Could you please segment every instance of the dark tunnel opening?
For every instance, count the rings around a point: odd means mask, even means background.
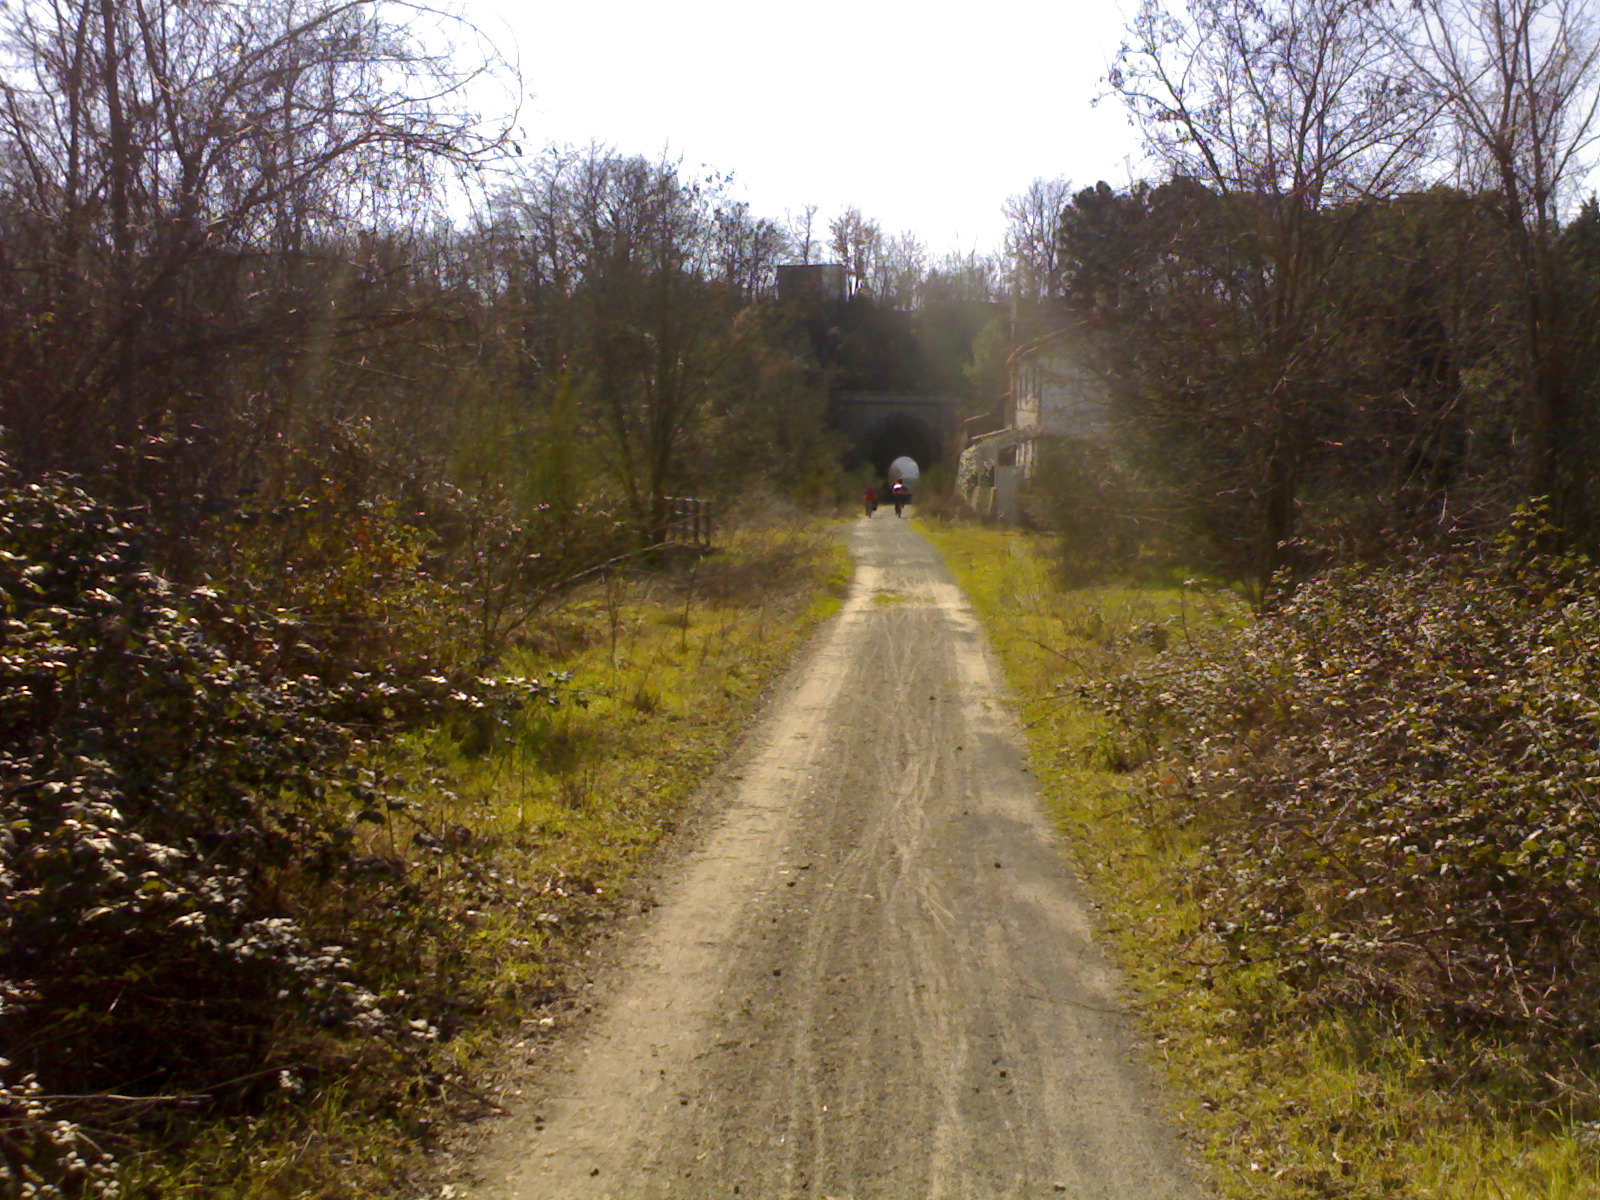
[[[909,456],[925,472],[942,458],[942,448],[939,437],[921,421],[914,417],[897,415],[887,418],[873,432],[865,448],[867,458],[880,478],[886,476],[889,465],[898,457]]]

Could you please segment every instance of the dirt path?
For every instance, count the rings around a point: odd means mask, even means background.
[[[1147,1097],[1148,1076],[1132,1059],[1116,995],[1035,794],[1014,720],[999,699],[1003,686],[971,609],[929,545],[905,522],[883,512],[851,530],[858,574],[842,614],[825,628],[758,735],[714,825],[663,892],[577,1045],[562,1048],[478,1164],[484,1200],[700,1200],[707,1197],[918,1200],[1055,1196],[1149,1200],[1194,1196],[1179,1163],[1180,1148]]]

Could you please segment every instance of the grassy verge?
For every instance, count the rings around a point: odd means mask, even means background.
[[[620,573],[595,583],[538,626],[502,665],[505,674],[559,681],[557,703],[478,715],[410,736],[375,767],[405,805],[367,835],[375,869],[391,864],[439,898],[421,917],[347,909],[332,890],[322,897],[330,937],[359,924],[382,931],[393,945],[392,979],[374,981],[386,1003],[417,1002],[435,1018],[415,1045],[376,1045],[356,1040],[307,1048],[303,1064],[285,1059],[269,1099],[246,1120],[194,1121],[175,1111],[187,1149],[180,1159],[124,1154],[124,1194],[131,1197],[315,1197],[339,1200],[392,1195],[405,1180],[426,1173],[442,1120],[490,1108],[481,1075],[509,1037],[538,1038],[553,1025],[573,967],[598,930],[619,911],[628,887],[751,717],[765,689],[791,661],[813,627],[838,607],[851,571],[847,551],[830,526],[793,523],[730,531],[714,555],[659,570]],[[434,994],[416,997],[419,977]]]
[[[1486,1080],[1514,1075],[1503,1062],[1486,1072],[1481,1057],[1506,1051],[1423,1034],[1409,1036],[1383,1012],[1364,1017],[1319,1008],[1286,989],[1275,972],[1223,963],[1207,953],[1203,914],[1184,889],[1202,850],[1202,831],[1168,823],[1149,786],[1161,780],[1128,769],[1139,755],[1114,728],[1074,697],[1074,684],[1120,670],[1201,624],[1248,619],[1228,597],[1171,583],[1066,590],[1057,582],[1047,541],[1028,534],[936,525],[927,530],[973,599],[1018,696],[1041,786],[1100,908],[1100,927],[1120,960],[1148,1031],[1166,1062],[1182,1117],[1203,1147],[1217,1195],[1275,1200],[1309,1197],[1425,1197],[1446,1200],[1582,1200],[1600,1195],[1596,1129],[1559,1110],[1519,1111],[1515,1097],[1492,1094]]]

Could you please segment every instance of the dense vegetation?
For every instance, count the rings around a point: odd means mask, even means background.
[[[1592,789],[1600,772],[1593,735],[1600,650],[1600,607],[1592,574],[1510,559],[1451,557],[1412,567],[1329,571],[1244,634],[1173,649],[1108,693],[1142,756],[1159,747],[1170,765],[1156,785],[1162,819],[1206,829],[1206,854],[1190,886],[1210,918],[1203,942],[1231,962],[1268,964],[1283,983],[1312,1004],[1379,1005],[1464,1031],[1493,1030],[1562,1059],[1549,1078],[1582,1095],[1596,1033],[1592,999],[1600,982],[1596,926],[1600,816]]]
[[[1411,548],[1494,534],[1524,498],[1545,495],[1557,524],[1577,543],[1587,545],[1595,501],[1584,469],[1596,440],[1591,397],[1600,351],[1591,335],[1600,282],[1595,251],[1600,213],[1590,201],[1555,235],[1549,252],[1562,289],[1562,368],[1576,400],[1557,451],[1565,481],[1558,494],[1539,491],[1536,422],[1519,369],[1530,353],[1515,319],[1520,277],[1494,213],[1494,199],[1438,185],[1422,193],[1347,203],[1302,234],[1328,238],[1329,267],[1319,275],[1314,344],[1297,337],[1295,354],[1271,365],[1256,320],[1234,292],[1274,277],[1279,268],[1254,240],[1255,200],[1243,201],[1185,179],[1118,194],[1103,186],[1078,193],[1064,209],[1060,298],[1072,344],[1103,367],[1122,453],[1069,476],[1055,510],[1089,545],[1109,537],[1177,550],[1198,564],[1247,583],[1265,600],[1274,586],[1339,561],[1404,556]],[[1095,520],[1073,519],[1074,505],[1093,505]]]
[[[806,623],[819,571],[838,571],[817,541],[789,532],[755,540],[725,532],[716,563],[673,571],[611,570],[480,675],[441,652],[460,603],[407,559],[395,580],[365,573],[369,603],[389,606],[354,627],[161,576],[149,568],[139,527],[78,488],[6,476],[0,495],[5,652],[0,658],[6,804],[0,889],[0,1026],[6,1045],[0,1153],[16,1194],[115,1194],[119,1181],[141,1193],[228,1187],[351,1193],[412,1161],[392,1139],[422,1134],[428,1097],[473,1098],[462,1072],[485,1031],[561,994],[561,967],[643,852],[659,838]],[[207,1152],[191,1163],[165,1155],[197,1140]]]
[[[248,1107],[292,1079],[333,1066],[312,1047],[330,1031],[361,1031],[371,1053],[400,1055],[439,1036],[439,999],[457,984],[449,950],[456,934],[432,917],[440,882],[411,870],[395,836],[420,845],[436,836],[374,758],[375,739],[456,714],[506,712],[553,696],[539,681],[421,674],[416,658],[367,663],[329,654],[296,614],[232,602],[210,587],[177,585],[150,571],[133,526],[80,491],[61,484],[23,484],[9,475],[0,494],[6,654],[0,660],[6,809],[0,997],[8,1079],[0,1143],[13,1181],[72,1190],[103,1185],[99,1144],[49,1120],[40,1089],[91,1126],[167,1101]],[[381,842],[363,834],[376,825],[391,831]]]
[[[1201,3],[1182,21],[1147,8],[1112,79],[1175,174],[1164,183],[1058,195],[1051,271],[1039,274],[1033,318],[1097,364],[1109,394],[1109,434],[1100,446],[1063,445],[1040,484],[1074,570],[1166,560],[1244,586],[1263,617],[1244,637],[1172,651],[1113,696],[1141,749],[1178,762],[1163,787],[1172,819],[1204,825],[1211,862],[1197,879],[1218,938],[1240,962],[1273,961],[1296,990],[1353,1004],[1381,1000],[1464,1021],[1527,1025],[1581,1047],[1592,1035],[1582,997],[1592,994],[1591,875],[1594,567],[1600,427],[1600,209],[1592,198],[1575,207],[1575,156],[1593,138],[1600,41],[1566,6],[1533,2],[1475,6],[1429,3],[1393,14],[1324,0],[1297,0],[1267,8]]]
[[[1138,17],[1109,83],[1129,105],[1163,177],[1121,189],[1035,186],[1016,237],[1031,261],[1021,327],[1035,346],[1091,363],[1103,382],[1118,455],[1100,467],[1125,537],[1158,542],[1253,588],[1262,603],[1285,581],[1333,562],[1405,554],[1410,546],[1493,532],[1523,500],[1542,496],[1564,538],[1592,547],[1597,503],[1590,466],[1596,460],[1600,209],[1585,199],[1587,155],[1596,133],[1597,40],[1577,6],[1550,0],[1376,6],[1324,0],[1248,5],[1209,0],[1176,14],[1152,3]],[[1025,236],[1045,213],[1054,240]]]
[[[822,308],[779,303],[776,267],[824,255],[813,208],[785,225],[751,213],[722,178],[597,147],[530,149],[465,103],[517,85],[480,32],[423,4],[27,1],[0,10],[0,910],[0,1192],[36,1195],[211,1189],[235,1170],[283,1192],[359,1186],[349,1133],[305,1132],[348,1106],[353,1124],[413,1133],[420,1100],[471,1091],[456,1070],[481,1027],[558,992],[555,966],[672,815],[807,620],[809,594],[838,568],[824,547],[796,533],[740,531],[850,493],[826,419],[830,388],[976,391],[965,370],[972,333],[991,318],[992,265],[928,256],[850,209],[826,231],[855,285],[850,298]],[[711,500],[720,529],[714,566],[671,544],[674,497]],[[703,675],[669,688],[677,658],[698,662]],[[289,1139],[306,1162],[279,1163],[272,1139]]]
[[[1167,622],[1138,633],[1174,649],[1096,693],[1126,726],[1099,751],[1151,774],[1144,812],[1197,848],[1172,885],[1207,914],[1195,944],[1258,1031],[1285,1012],[1371,1014],[1476,1054],[1450,1078],[1505,1077],[1517,1102],[1595,1120],[1594,725],[1600,389],[1600,206],[1580,202],[1600,41],[1563,0],[1190,2],[1182,19],[1146,5],[1111,80],[1145,130],[1160,178],[1119,189],[1042,182],[1012,201],[1008,264],[929,256],[850,209],[815,236],[813,208],[782,223],[750,213],[722,178],[592,147],[528,152],[461,103],[495,75],[494,55],[471,27],[407,3],[24,1],[0,10],[0,1156],[12,1191],[110,1192],[115,1157],[159,1177],[148,1148],[335,1100],[358,1068],[390,1114],[445,1085],[446,1045],[495,1006],[546,993],[545,933],[608,887],[579,852],[539,875],[540,913],[523,912],[518,871],[579,827],[621,863],[671,819],[584,757],[669,703],[619,652],[634,586],[682,604],[677,653],[709,662],[728,648],[721,624],[691,651],[692,608],[768,597],[804,594],[821,551],[785,541],[703,574],[663,551],[675,495],[749,508],[768,495],[825,505],[848,493],[826,419],[830,391],[909,390],[958,394],[979,430],[1015,411],[1015,366],[1061,353],[1101,381],[1105,430],[1040,449],[1031,497],[1076,580],[1173,566],[1242,589],[1259,618],[1240,638]],[[821,307],[781,303],[776,269],[827,255],[844,267],[853,294]],[[605,687],[564,679],[563,664],[610,641]],[[732,667],[693,703],[719,712],[750,685]],[[590,700],[602,730],[565,725],[573,699]],[[535,816],[529,791],[554,779],[558,798]]]
[[[1175,574],[1147,573],[1092,584],[1064,585],[1051,535],[948,526],[932,532],[980,610],[1021,702],[1040,784],[1095,901],[1097,929],[1119,951],[1132,1007],[1175,1086],[1171,1097],[1207,1163],[1212,1194],[1275,1200],[1311,1197],[1584,1198],[1600,1195],[1591,1007],[1592,872],[1561,858],[1595,828],[1584,803],[1591,740],[1571,722],[1572,681],[1593,668],[1592,638],[1548,634],[1574,596],[1570,574],[1541,563],[1532,600],[1519,590],[1529,565],[1521,552],[1455,561],[1427,581],[1349,571],[1304,587],[1285,616],[1254,617],[1239,594]],[[1425,635],[1408,641],[1386,618],[1401,608]],[[1501,673],[1499,689],[1475,698],[1475,675]],[[1534,649],[1540,667],[1526,680],[1509,670]],[[1505,619],[1539,609],[1523,633]]]
[[[1163,1021],[1200,1028],[1184,1052],[1198,1064],[1226,1044],[1252,1080],[1229,1096],[1235,1116],[1204,1117],[1238,1150],[1238,1194],[1595,1195],[1600,216],[1584,173],[1600,94],[1600,39],[1575,6],[1538,0],[1393,6],[1307,1],[1146,5],[1113,75],[1165,177],[1118,189],[1036,186],[1019,232],[1033,263],[1019,319],[1034,353],[1092,364],[1103,423],[1039,453],[1033,510],[1059,534],[1060,559],[1069,582],[1188,580],[1190,587],[1236,589],[1253,612],[1248,621],[1165,613],[1113,644],[1063,646],[1061,696],[1083,691],[1114,723],[1075,749],[1139,781],[1124,818],[1158,878],[1132,908],[1170,959],[1158,987],[1179,987],[1192,998],[1159,1006]],[[1370,1169],[1319,1159],[1306,1144],[1401,1121],[1353,1120],[1329,1092],[1304,1084],[1296,1052],[1314,1063],[1307,1071],[1361,1077],[1438,1145],[1459,1120],[1461,1137],[1501,1137],[1527,1154],[1503,1172],[1408,1178],[1395,1171],[1409,1152],[1364,1147]],[[1042,211],[1052,240],[1022,238]],[[1283,1185],[1250,1180],[1281,1164]]]

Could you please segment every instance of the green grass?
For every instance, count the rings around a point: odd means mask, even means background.
[[[407,1179],[427,1177],[427,1152],[443,1122],[485,1111],[479,1077],[510,1039],[541,1037],[540,1014],[570,995],[571,972],[599,931],[628,904],[628,889],[747,725],[767,686],[790,664],[811,630],[840,606],[853,567],[835,526],[797,520],[725,532],[716,554],[666,570],[621,574],[595,583],[542,623],[501,665],[505,673],[560,680],[560,703],[425,732],[391,748],[382,768],[410,794],[411,811],[370,834],[374,854],[406,858],[413,872],[429,874],[442,900],[421,940],[394,929],[397,956],[431,954],[447,1005],[463,1014],[447,1035],[428,1047],[319,1046],[317,1058],[346,1064],[279,1093],[247,1121],[221,1120],[188,1129],[186,1154],[125,1160],[124,1194],[130,1197],[323,1198],[392,1197]],[[413,844],[418,833],[454,849],[431,857]],[[358,920],[383,923],[385,913],[361,913]]]
[[[527,715],[498,733],[491,753],[452,764],[466,788],[487,798],[490,821],[503,833],[536,841],[555,869],[608,874],[657,841],[687,797],[724,753],[765,686],[790,660],[809,629],[837,608],[850,569],[842,545],[814,532],[764,530],[736,534],[722,554],[667,578],[644,577],[601,584],[562,615],[582,648],[552,657],[535,646],[522,650],[508,666],[517,674],[567,673],[569,702]]]
[[[1190,586],[1180,579],[1072,589],[1060,585],[1047,539],[1020,532],[923,523],[972,598],[1016,694],[1045,798],[1097,903],[1100,931],[1120,962],[1147,1034],[1166,1066],[1180,1118],[1202,1144],[1212,1192],[1220,1196],[1269,1200],[1405,1198],[1436,1200],[1588,1200],[1600,1196],[1600,1132],[1555,1111],[1519,1112],[1501,1080],[1515,1078],[1515,1063],[1476,1070],[1485,1051],[1461,1039],[1406,1033],[1376,1012],[1363,1021],[1308,1005],[1268,970],[1237,967],[1209,954],[1203,919],[1182,883],[1204,847],[1202,830],[1174,828],[1150,796],[1161,769],[1135,773],[1141,751],[1075,696],[1076,683],[1115,672],[1203,624],[1248,622],[1248,608],[1228,592]]]

